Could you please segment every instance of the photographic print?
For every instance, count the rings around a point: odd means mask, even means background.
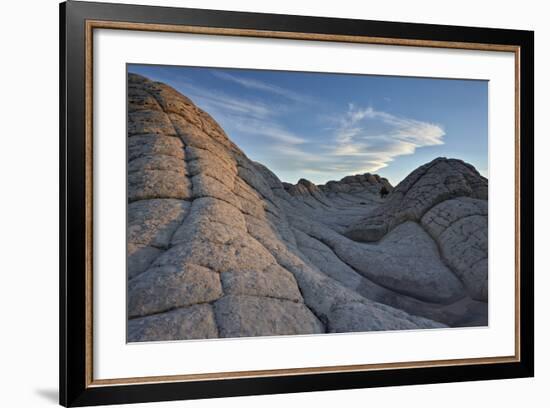
[[[127,340],[131,342],[425,329],[483,326],[488,325],[488,171],[488,81],[148,65],[129,64],[127,81],[128,131],[127,152],[127,283],[128,313]]]
[[[533,145],[534,129],[534,35],[532,31],[392,22],[71,1],[60,4],[60,220],[59,341],[60,403],[69,406],[129,403],[534,377]]]

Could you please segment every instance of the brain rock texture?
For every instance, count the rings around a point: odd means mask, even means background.
[[[378,175],[368,174],[350,176],[319,186],[302,179],[295,185],[281,182],[268,168],[249,159],[227,136],[215,120],[171,87],[130,73],[128,77],[128,241],[127,245],[128,309],[128,342],[147,341],[414,329],[485,325],[487,321],[487,181],[471,166],[458,160],[439,158],[415,170],[395,188]],[[383,199],[379,193],[383,185],[391,193]]]

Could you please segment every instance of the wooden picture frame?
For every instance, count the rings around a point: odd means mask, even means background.
[[[525,377],[534,376],[534,55],[534,32],[526,31],[280,15],[68,1],[60,5],[60,282],[60,403],[65,406],[79,406],[313,391]],[[514,52],[516,65],[515,92],[515,202],[516,214],[515,354],[507,356],[450,360],[418,361],[380,364],[316,367],[172,376],[141,377],[118,379],[94,379],[93,370],[93,226],[93,83],[92,79],[93,31],[102,28],[124,30],[325,41],[340,43],[357,43],[502,52]]]

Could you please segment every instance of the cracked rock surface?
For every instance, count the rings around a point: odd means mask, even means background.
[[[374,174],[353,175],[318,186],[302,178],[296,185],[281,182],[268,168],[251,160],[233,143],[214,119],[172,88],[135,74],[128,74],[128,342],[385,330],[398,330],[487,325],[487,181],[473,167],[458,160],[439,158],[415,170],[394,189],[386,179]],[[391,193],[385,198],[379,197],[382,186]]]

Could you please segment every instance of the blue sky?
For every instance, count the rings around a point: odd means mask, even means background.
[[[371,172],[388,178],[394,186],[419,166],[439,156],[459,158],[472,164],[487,177],[488,143],[488,82],[482,81],[295,72],[143,65],[130,64],[127,70],[167,84],[187,96],[216,119],[230,137],[250,158],[267,166],[283,181],[295,183],[302,177],[319,184],[339,179],[347,175]]]

